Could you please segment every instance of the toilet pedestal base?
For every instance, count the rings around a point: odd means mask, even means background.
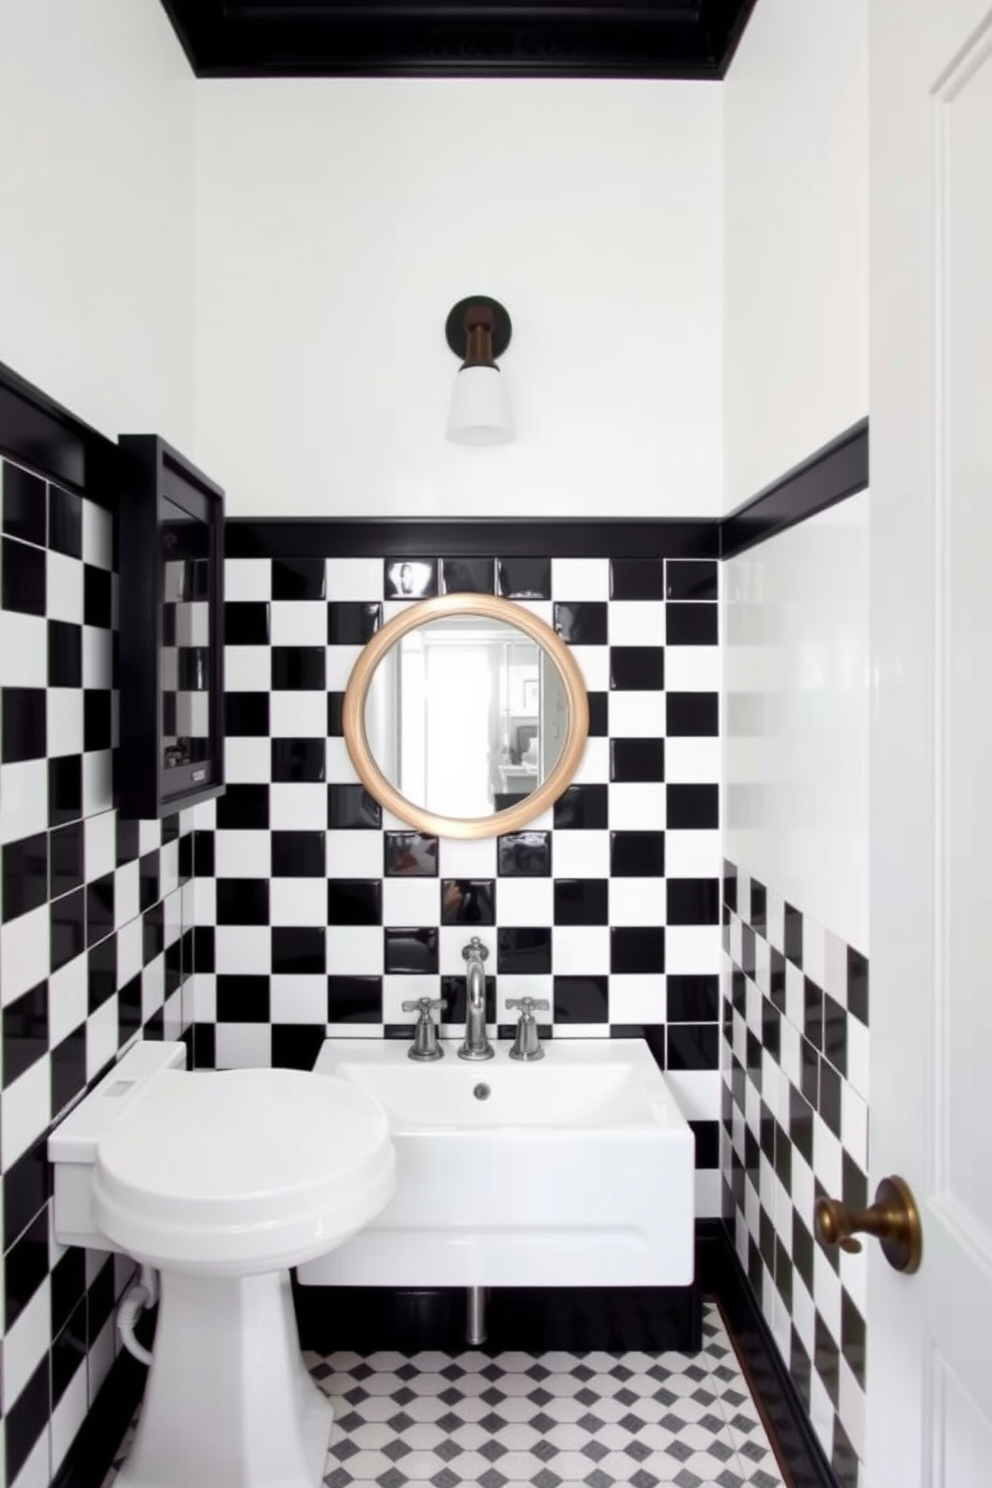
[[[332,1422],[331,1404],[312,1382],[303,1363],[292,1305],[289,1272],[230,1278],[162,1273],[158,1324],[148,1382],[134,1444],[117,1482],[120,1488],[316,1488],[322,1482]]]

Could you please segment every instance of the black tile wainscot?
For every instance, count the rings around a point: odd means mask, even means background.
[[[51,1176],[45,1144],[53,1123],[96,1082],[131,1039],[181,1038],[193,954],[192,817],[139,823],[122,819],[113,808],[113,756],[117,744],[116,589],[112,480],[97,473],[112,470],[112,455],[93,434],[34,407],[31,449],[52,455],[52,472],[0,461],[0,714],[0,979],[3,985],[0,1084],[3,1286],[3,1450],[7,1483],[44,1483],[78,1469],[87,1440],[97,1428],[118,1437],[140,1387],[142,1370],[119,1360],[113,1312],[134,1267],[119,1256],[57,1247],[51,1239]],[[0,387],[0,444],[12,451],[29,424],[22,401]],[[37,444],[38,428],[48,431],[50,444]]]
[[[556,1038],[645,1036],[669,1073],[696,1131],[700,1213],[718,1215],[719,733],[716,528],[709,523],[250,523],[229,523],[226,574],[227,795],[196,810],[197,955],[195,1036],[198,1063],[311,1065],[325,1036],[408,1037],[413,1020],[400,1003],[424,995],[449,1000],[441,1033],[454,1037],[464,1012],[462,944],[475,933],[489,946],[491,1031],[509,1037],[514,1021],[505,1000],[527,994],[548,1000],[542,1033]],[[362,644],[411,599],[464,589],[501,595],[531,607],[570,644],[590,690],[591,735],[576,781],[550,812],[523,831],[479,841],[437,840],[385,816],[359,785],[340,731],[343,693]]]
[[[763,1321],[747,1332],[772,1336],[802,1409],[775,1422],[797,1461],[826,1474],[825,1458],[842,1488],[857,1488],[863,1458],[867,1253],[849,1254],[822,1246],[814,1234],[814,1204],[827,1193],[860,1210],[868,1203],[868,963],[864,955],[752,875],[727,862],[723,882],[723,1104],[721,1144],[725,1218],[740,1267]],[[783,1398],[766,1352],[759,1382],[767,1402]],[[802,1439],[803,1416],[813,1426],[807,1441]],[[802,1481],[827,1482],[823,1475]]]

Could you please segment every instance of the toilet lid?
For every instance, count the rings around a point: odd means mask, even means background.
[[[255,1270],[286,1266],[329,1250],[370,1220],[390,1198],[395,1180],[395,1160],[385,1111],[373,1096],[341,1080],[288,1069],[247,1069],[218,1072],[164,1071],[154,1077],[126,1115],[100,1140],[93,1175],[94,1214],[101,1231],[127,1252],[152,1264],[202,1262],[202,1269]]]

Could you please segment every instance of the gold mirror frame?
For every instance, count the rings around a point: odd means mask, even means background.
[[[371,638],[354,665],[346,690],[343,711],[343,732],[348,753],[367,792],[384,808],[416,830],[432,835],[454,838],[481,838],[516,831],[536,818],[558,799],[570,784],[585,747],[588,731],[588,701],[583,678],[566,644],[544,621],[523,607],[503,598],[476,594],[452,594],[412,603]],[[555,768],[539,788],[521,799],[521,804],[482,818],[454,818],[439,816],[407,800],[382,773],[371,753],[363,723],[367,693],[375,668],[392,646],[406,634],[434,619],[455,614],[473,615],[510,624],[534,640],[555,664],[565,689],[568,714],[567,736]]]

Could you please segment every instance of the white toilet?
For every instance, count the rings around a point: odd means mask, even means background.
[[[357,1232],[387,1204],[395,1188],[395,1156],[384,1109],[372,1096],[343,1082],[288,1069],[186,1073],[184,1044],[139,1042],[51,1134],[47,1150],[54,1169],[54,1228],[59,1242],[124,1253],[161,1272],[161,1303],[149,1377],[134,1446],[118,1481],[120,1488],[312,1488],[321,1482],[331,1426],[331,1406],[310,1379],[302,1360],[291,1299],[289,1268],[331,1250]]]

